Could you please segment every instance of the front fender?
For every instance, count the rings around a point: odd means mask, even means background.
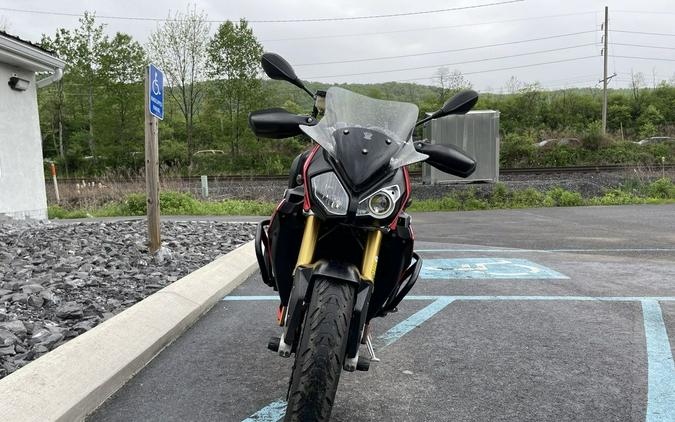
[[[312,272],[312,279],[319,277],[326,277],[338,281],[342,281],[352,283],[359,285],[363,280],[357,267],[353,264],[343,262],[339,261],[322,259],[316,262]]]

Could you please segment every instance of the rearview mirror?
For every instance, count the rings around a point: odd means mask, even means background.
[[[291,65],[281,56],[275,53],[264,53],[261,58],[261,64],[265,72],[271,79],[278,80],[283,80],[291,83],[307,92],[310,96],[314,97],[314,95],[308,90],[297,76]]]
[[[477,102],[479,97],[478,93],[472,90],[468,90],[460,92],[445,102],[441,108],[429,116],[417,122],[416,126],[425,123],[430,120],[446,116],[452,114],[465,114],[473,108]]]
[[[464,114],[471,110],[475,105],[479,97],[478,93],[472,90],[468,90],[460,92],[445,102],[441,108],[432,115],[432,118],[437,118],[452,114]]]

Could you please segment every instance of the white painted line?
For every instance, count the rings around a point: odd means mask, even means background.
[[[103,323],[14,372],[0,381],[0,421],[74,421],[81,420],[102,403],[211,307],[255,272],[257,265],[253,242],[249,242],[168,286]]]

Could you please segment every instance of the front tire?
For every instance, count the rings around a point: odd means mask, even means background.
[[[289,390],[287,411],[284,420],[286,422],[303,422],[328,421],[330,416],[341,372],[346,351],[349,328],[354,302],[355,287],[348,283],[332,281],[325,278],[317,278],[314,283],[311,299],[308,307],[299,345],[297,351]]]

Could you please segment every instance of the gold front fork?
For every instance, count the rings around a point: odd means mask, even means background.
[[[305,226],[299,253],[295,268],[312,265],[319,231],[319,220],[313,215],[309,215],[306,220]],[[367,281],[374,282],[381,242],[383,235],[381,231],[376,230],[369,233],[365,247],[361,269],[361,276]]]
[[[296,268],[312,264],[319,231],[319,222],[314,215],[309,215],[306,220],[305,226],[298,258],[296,264]]]
[[[363,261],[361,269],[361,274],[363,278],[373,284],[377,267],[379,251],[383,235],[381,231],[376,230],[369,233],[368,236],[364,252]]]

